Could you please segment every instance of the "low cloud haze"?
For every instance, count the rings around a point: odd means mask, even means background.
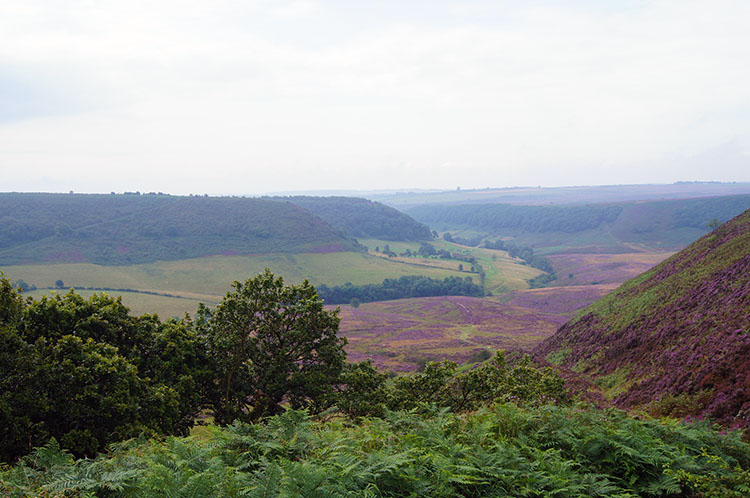
[[[678,180],[750,181],[750,68],[748,64],[750,3],[743,1],[532,1],[528,2],[466,1],[362,2],[258,0],[254,1],[29,1],[0,3],[0,191],[98,191],[149,190],[182,193],[243,194],[312,189],[472,188],[523,185],[558,185],[671,182]]]

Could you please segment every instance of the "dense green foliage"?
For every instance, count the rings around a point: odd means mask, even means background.
[[[429,411],[435,406],[449,409],[456,413],[474,410],[498,402],[510,402],[526,406],[536,406],[568,402],[569,398],[562,378],[549,368],[540,370],[531,365],[530,357],[525,356],[513,365],[507,364],[504,352],[498,352],[495,357],[464,371],[459,371],[457,363],[451,361],[428,362],[422,371],[406,376],[402,376],[391,379],[381,373],[368,361],[347,365],[341,378],[341,384],[334,400],[338,409],[353,419],[366,416],[381,417],[389,410]]]
[[[312,285],[306,281],[296,286],[285,286],[281,277],[276,277],[268,270],[244,283],[233,282],[234,291],[228,293],[214,310],[203,305],[199,307],[196,324],[200,334],[208,348],[208,354],[215,366],[216,382],[211,404],[217,423],[230,423],[235,419],[252,420],[282,412],[281,401],[286,401],[294,408],[307,408],[318,412],[328,402],[344,365],[345,355],[343,348],[346,339],[337,337],[339,321],[336,311],[325,310]]]
[[[428,240],[432,238],[432,234],[427,226],[414,220],[409,216],[393,208],[378,202],[356,197],[335,197],[292,196],[272,199],[286,200],[308,210],[330,224],[345,231],[349,236],[394,241],[409,241]]]
[[[372,497],[420,496],[439,497],[635,497],[740,498],[750,493],[750,448],[737,433],[721,434],[704,423],[686,425],[675,421],[637,420],[620,411],[550,405],[529,409],[510,404],[500,404],[463,415],[433,408],[429,413],[388,412],[384,419],[366,419],[356,425],[346,422],[316,422],[303,412],[290,410],[259,425],[236,423],[223,429],[214,428],[202,438],[169,438],[164,441],[133,440],[94,460],[75,461],[52,441],[25,459],[23,464],[0,472],[0,493],[9,497],[43,496],[54,497],[91,496],[160,498],[166,496],[217,497],[256,497],[279,496],[304,498],[361,496]]]
[[[405,211],[418,220],[433,226],[452,225],[478,227],[491,233],[503,229],[514,229],[535,232],[576,232],[588,229],[596,228],[602,224],[615,221],[622,210],[622,206],[600,205],[572,206],[520,206],[505,204],[474,204],[470,205],[420,206]]]
[[[730,424],[748,426],[750,416],[750,210],[719,227],[649,271],[631,280],[582,311],[537,348],[536,353],[540,358],[558,358],[558,364],[581,373],[597,383],[622,407],[640,406],[661,413],[708,417]]]
[[[2,193],[0,199],[0,265],[46,262],[86,262],[109,265],[131,264],[162,260],[172,260],[218,254],[249,254],[254,253],[359,250],[357,244],[342,233],[308,211],[286,202],[246,198],[185,197],[161,195],[91,195]]]
[[[447,277],[442,280],[421,276],[404,276],[397,279],[385,279],[382,284],[355,285],[348,283],[342,286],[333,286],[319,285],[317,294],[328,304],[349,304],[354,298],[361,302],[368,302],[417,297],[442,296],[483,296],[483,291],[482,287],[472,282],[472,278],[468,276],[464,278],[454,277]]]
[[[184,434],[191,428],[200,409],[203,397],[201,387],[209,373],[205,368],[205,355],[189,322],[173,320],[162,322],[155,316],[132,317],[119,299],[97,294],[86,300],[72,292],[35,301],[21,299],[3,277],[0,289],[0,415],[0,460],[11,460],[53,436],[77,455],[94,455],[112,441],[132,437],[141,433]]]
[[[243,283],[238,282],[214,311],[201,305],[196,325],[188,318],[163,322],[153,315],[134,317],[119,299],[95,294],[87,300],[73,292],[40,299],[22,299],[6,278],[0,280],[0,461],[11,461],[52,437],[76,455],[94,455],[110,443],[141,434],[186,434],[204,408],[211,409],[216,423],[229,423],[236,419],[253,420],[280,412],[282,400],[291,407],[319,411],[331,404],[334,386],[339,384],[345,358],[343,347],[345,340],[337,337],[339,320],[335,311],[326,311],[310,283],[290,287],[267,271]]]

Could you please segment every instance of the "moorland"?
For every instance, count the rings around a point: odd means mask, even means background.
[[[337,311],[325,306],[310,283],[288,286],[269,271],[235,284],[216,306],[200,305],[195,318],[161,320],[157,315],[133,316],[120,300],[98,293],[86,299],[72,291],[28,299],[5,278],[0,279],[0,368],[0,424],[3,460],[14,465],[0,468],[0,491],[9,496],[306,496],[493,496],[742,497],[750,490],[750,449],[741,430],[747,426],[750,385],[746,363],[750,333],[750,209],[723,224],[709,222],[708,233],[649,270],[625,282],[579,286],[556,285],[555,266],[530,248],[486,238],[483,250],[504,252],[513,263],[548,275],[544,288],[515,290],[483,297],[437,296],[352,304],[343,311],[373,321],[352,336],[352,347],[366,358],[369,347],[394,346],[385,356],[402,360],[378,366],[346,354]],[[379,247],[372,257],[464,261],[484,286],[488,277],[479,258],[467,259],[468,252],[442,257],[435,241],[419,241],[418,257]],[[613,281],[651,262],[641,254],[631,267],[622,258],[602,269]],[[545,325],[518,311],[525,308],[547,313],[547,321],[563,325],[545,335]],[[459,347],[476,349],[468,358],[439,344],[448,336]],[[406,375],[393,375],[407,361],[417,361],[420,371]],[[349,285],[349,292],[371,292],[373,287]],[[367,345],[385,324],[382,342]],[[406,359],[422,350],[435,356]],[[526,286],[541,283],[532,276]],[[391,315],[393,324],[378,320]]]

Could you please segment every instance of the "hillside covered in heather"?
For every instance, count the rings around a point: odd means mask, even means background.
[[[359,250],[358,245],[341,231],[303,208],[287,202],[235,197],[176,196],[153,194],[98,195],[2,193],[0,197],[0,265],[59,262],[85,262],[106,265],[123,265],[163,260],[173,260],[219,254],[322,252]]]
[[[625,283],[617,290],[592,304],[563,326],[535,350],[536,356],[593,380],[616,405],[626,408],[638,407],[659,415],[708,417],[731,425],[750,426],[750,209],[711,232],[651,270]]]

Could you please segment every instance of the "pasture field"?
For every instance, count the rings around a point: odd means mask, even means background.
[[[442,240],[435,240],[430,242],[436,249],[442,249],[475,257],[485,271],[485,279],[484,286],[485,292],[496,294],[516,290],[529,289],[528,280],[545,272],[528,266],[519,259],[510,257],[507,251],[465,246]],[[475,283],[480,284],[478,273],[468,271],[472,264],[459,260],[444,260],[418,257],[412,258],[400,257],[388,258],[379,253],[374,253],[374,249],[378,246],[382,252],[385,243],[389,245],[390,249],[398,254],[408,249],[415,253],[420,247],[420,242],[392,242],[374,239],[364,239],[359,241],[368,247],[372,254],[393,261],[453,270],[458,271],[459,264],[463,265],[465,271],[458,275],[472,277]]]
[[[346,348],[350,361],[361,361],[370,357],[381,370],[401,372],[416,370],[422,362],[450,359],[460,363],[468,361],[479,352],[497,350],[530,351],[582,308],[614,289],[616,284],[523,290],[489,298],[477,298],[452,296],[408,299],[361,304],[358,308],[342,305],[340,333],[350,341]]]
[[[89,290],[85,289],[76,289],[75,292],[86,298],[95,293],[122,297],[122,302],[131,310],[131,314],[135,315],[152,314],[156,313],[163,319],[173,317],[182,318],[186,312],[195,317],[198,303],[202,302],[207,305],[214,305],[218,303],[217,297],[210,296],[206,299],[199,299],[184,297],[175,297],[147,294],[135,292]],[[49,296],[55,293],[66,293],[66,290],[37,289],[23,294],[38,299],[44,296]]]
[[[125,304],[134,303],[131,309],[172,317],[176,309],[183,309],[193,314],[198,300],[207,303],[218,302],[235,280],[243,281],[269,268],[288,283],[299,283],[308,278],[313,284],[342,285],[348,281],[356,285],[381,283],[385,278],[397,278],[407,275],[422,275],[438,279],[454,276],[464,277],[468,274],[445,268],[439,268],[394,261],[358,252],[333,252],[329,253],[267,254],[244,256],[216,256],[124,266],[107,266],[84,263],[49,264],[4,266],[0,268],[10,280],[21,279],[40,288],[53,287],[56,280],[62,280],[66,289],[70,287],[83,287],[129,289],[178,295],[177,301],[167,298],[150,300],[159,296],[142,294],[124,299]],[[126,295],[116,291],[109,291],[110,295]]]

